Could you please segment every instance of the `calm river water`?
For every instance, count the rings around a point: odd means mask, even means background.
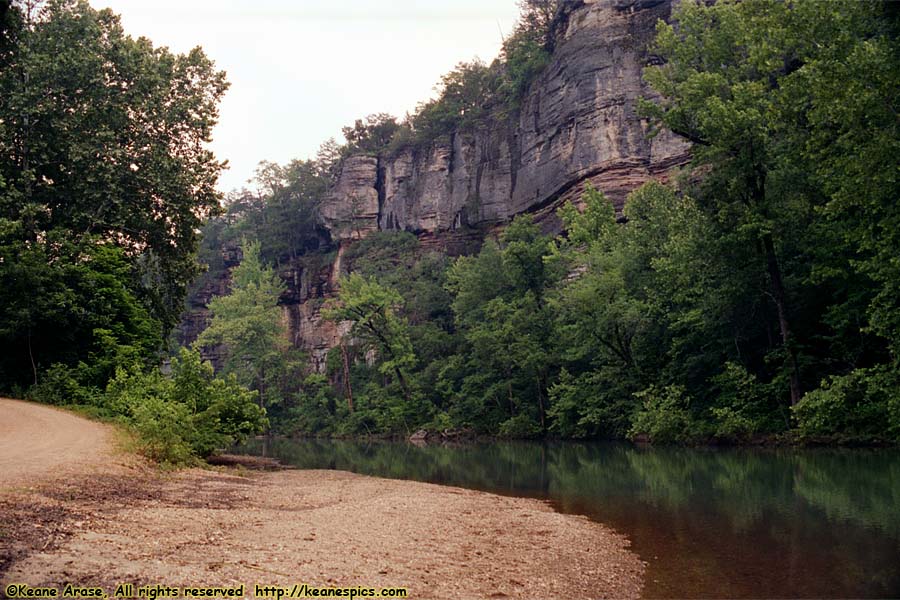
[[[366,443],[342,441],[273,439],[252,441],[241,450],[247,453],[271,456],[302,468],[337,469],[384,477],[423,481],[548,500],[560,512],[582,514],[616,529],[631,538],[633,548],[648,564],[644,596],[650,598],[723,597],[795,598],[800,597],[900,597],[900,450],[636,448],[628,444],[532,443],[489,443],[450,447],[437,446],[419,447],[404,443]]]

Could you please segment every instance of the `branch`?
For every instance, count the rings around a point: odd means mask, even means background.
[[[712,144],[710,142],[688,131],[679,128],[669,127],[670,131],[681,137],[682,137],[695,144],[703,146],[709,146]]]

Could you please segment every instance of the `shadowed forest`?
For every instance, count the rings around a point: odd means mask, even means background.
[[[320,203],[350,155],[383,156],[509,117],[555,52],[557,6],[553,2],[524,1],[518,26],[495,61],[462,63],[442,79],[438,96],[402,119],[376,114],[344,128],[345,143],[326,142],[316,159],[259,165],[255,190],[222,195],[214,188],[223,163],[206,149],[228,82],[199,48],[181,56],[125,34],[116,15],[75,1],[53,0],[39,5],[3,4],[0,44],[0,344],[0,391],[55,404],[74,404],[130,424],[141,434],[146,454],[167,462],[185,462],[261,431],[326,435],[407,435],[420,429],[527,438],[631,438],[661,443],[746,442],[760,439],[853,443],[894,443],[900,439],[900,173],[898,4],[889,2],[722,2],[711,6],[681,3],[668,25],[660,21],[644,77],[660,96],[636,107],[652,135],[665,128],[693,143],[693,162],[665,184],[650,181],[630,195],[620,215],[600,192],[589,187],[578,205],[560,209],[561,233],[547,234],[525,213],[502,227],[471,231],[480,241],[467,256],[452,257],[428,248],[413,232],[377,232],[344,248],[338,295],[321,301],[321,314],[348,330],[320,373],[286,339],[279,301],[286,288],[279,269],[294,262],[316,269],[336,261],[338,246],[321,223]],[[176,348],[172,337],[189,291],[229,271],[230,293],[210,301],[211,323],[191,348]],[[201,349],[225,349],[221,372],[200,360]],[[227,264],[222,250],[242,248],[240,265]]]

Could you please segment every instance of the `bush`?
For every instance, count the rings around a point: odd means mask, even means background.
[[[134,406],[131,423],[139,436],[138,447],[140,452],[152,460],[165,465],[181,465],[188,464],[196,458],[190,442],[196,435],[188,408],[185,405],[169,401],[161,397],[151,396]]]
[[[671,385],[661,389],[654,386],[635,394],[636,398],[642,402],[643,406],[636,414],[628,437],[632,439],[645,435],[654,443],[679,443],[688,441],[698,436],[697,425],[687,406],[690,400],[685,395],[685,389],[681,386]]]
[[[627,378],[617,371],[609,370],[584,373],[574,376],[563,368],[556,383],[549,388],[550,407],[547,414],[550,420],[550,430],[563,437],[586,438],[597,437],[622,439],[628,432],[635,402],[634,395],[629,393]]]
[[[844,376],[832,377],[824,381],[819,389],[809,392],[792,408],[797,424],[796,429],[802,439],[825,438],[835,438],[839,441],[868,441],[885,440],[900,441],[900,374],[890,366],[886,365],[869,369],[857,369]]]
[[[96,389],[82,385],[80,381],[80,369],[85,368],[82,362],[78,368],[72,368],[62,364],[56,363],[44,372],[40,382],[29,389],[26,397],[42,403],[55,405],[90,404],[97,393]]]
[[[224,379],[215,377],[211,365],[202,362],[197,351],[182,349],[178,357],[172,359],[172,377],[165,377],[158,371],[144,372],[119,368],[103,396],[103,406],[112,413],[120,415],[135,428],[141,438],[140,446],[143,453],[153,460],[170,464],[186,464],[194,456],[207,457],[217,450],[245,440],[247,436],[265,429],[268,425],[265,410],[255,403],[256,392],[250,391],[238,384],[234,376]]]
[[[723,372],[711,380],[718,392],[718,406],[711,408],[715,429],[714,435],[719,438],[735,441],[743,441],[757,434],[775,431],[786,426],[775,421],[772,417],[777,411],[768,389],[741,365],[728,361]]]
[[[422,427],[427,431],[442,432],[452,430],[456,428],[453,419],[445,412],[438,412],[429,423],[428,423]]]
[[[538,423],[526,413],[521,413],[501,423],[498,434],[502,437],[521,439],[526,439],[535,438],[541,435],[542,431]]]
[[[337,403],[334,391],[327,378],[321,374],[315,373],[306,377],[296,398],[296,404],[287,409],[285,417],[278,421],[280,433],[300,433],[313,434],[332,433],[335,422],[335,414],[337,407]]]
[[[543,45],[541,38],[547,33],[540,31],[530,31],[526,29],[521,29],[504,42],[503,53],[505,60],[505,70],[500,86],[505,102],[512,107],[517,106],[528,90],[531,83],[544,69],[550,60],[550,54]]]

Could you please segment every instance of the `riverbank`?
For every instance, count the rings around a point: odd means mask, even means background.
[[[25,464],[5,471],[0,483],[0,581],[59,586],[69,583],[102,586],[111,591],[119,583],[180,585],[299,584],[326,586],[405,587],[412,598],[563,597],[639,597],[644,565],[628,548],[628,539],[586,518],[556,513],[546,503],[430,484],[374,478],[337,471],[285,471],[262,473],[239,470],[188,470],[166,475],[132,456],[114,451],[112,429],[44,406],[2,400],[0,404],[0,426],[11,435],[41,419],[42,434],[0,446],[0,465]],[[84,449],[64,444],[65,465],[59,467],[55,439],[83,440]],[[67,415],[65,419],[53,419],[46,411]]]

